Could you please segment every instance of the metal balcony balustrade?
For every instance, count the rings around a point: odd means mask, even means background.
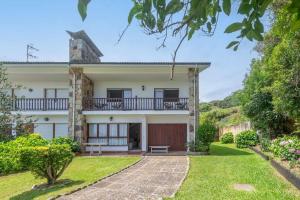
[[[188,110],[188,98],[84,98],[84,105],[83,107],[85,111],[101,111],[122,110],[177,110]]]

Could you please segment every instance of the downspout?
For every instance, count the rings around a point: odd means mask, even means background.
[[[196,67],[194,71],[194,116],[195,114],[194,121],[194,133],[195,131],[194,138],[194,142],[196,138],[196,131],[197,133],[196,126],[196,122],[197,118],[196,113],[197,115],[196,108],[196,73],[198,66],[196,63]]]

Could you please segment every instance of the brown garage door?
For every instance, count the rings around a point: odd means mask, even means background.
[[[185,151],[186,149],[187,124],[149,124],[148,127],[148,145],[151,146],[167,145],[170,146],[170,150],[173,151]]]

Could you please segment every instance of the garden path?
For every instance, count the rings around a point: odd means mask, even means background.
[[[119,173],[104,179],[97,183],[74,193],[58,198],[61,200],[87,200],[85,199],[94,200],[112,200],[121,199],[123,200],[128,199],[132,200],[137,199],[141,200],[146,199],[161,199],[165,197],[170,197],[176,193],[184,179],[187,173],[189,166],[189,158],[186,156],[147,156],[136,164]]]

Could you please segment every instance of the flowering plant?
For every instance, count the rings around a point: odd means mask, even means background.
[[[272,152],[275,157],[279,157],[280,159],[295,163],[296,161],[296,164],[300,164],[300,140],[298,137],[294,136],[286,136],[278,138],[277,138],[273,140],[270,147],[270,151]]]

